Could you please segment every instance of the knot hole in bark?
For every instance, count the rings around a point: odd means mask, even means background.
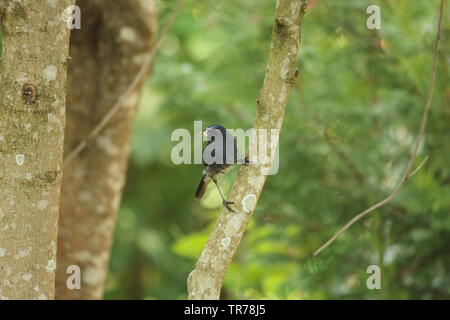
[[[22,88],[22,97],[25,103],[28,104],[34,102],[36,99],[37,94],[37,90],[35,86],[31,84],[24,84]]]

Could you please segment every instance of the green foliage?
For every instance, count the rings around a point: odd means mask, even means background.
[[[280,143],[280,172],[268,179],[253,219],[225,280],[224,296],[228,298],[267,299],[361,299],[450,298],[450,257],[448,253],[450,238],[450,177],[448,144],[450,132],[449,22],[445,22],[437,80],[428,130],[416,164],[429,155],[427,163],[404,187],[395,200],[355,225],[319,256],[314,258],[311,253],[356,214],[387,195],[394,186],[404,168],[419,127],[429,81],[439,1],[374,1],[316,0],[305,17],[299,65],[300,77],[291,95]],[[111,271],[106,298],[186,299],[186,279],[202,249],[221,207],[216,191],[211,189],[203,202],[194,201],[193,195],[200,178],[201,165],[175,165],[170,162],[171,132],[176,128],[193,129],[193,120],[202,120],[205,125],[219,123],[231,128],[250,128],[254,116],[256,99],[263,81],[273,19],[274,1],[198,1],[188,0],[185,4],[158,54],[152,75],[143,94],[132,143],[132,158],[118,223],[111,264]],[[374,31],[366,29],[366,8],[370,3],[381,6],[382,30]],[[368,290],[366,268],[372,264],[380,265],[382,272],[382,290]],[[170,13],[176,1],[158,1],[162,25]],[[228,191],[235,176],[236,170],[219,181]]]

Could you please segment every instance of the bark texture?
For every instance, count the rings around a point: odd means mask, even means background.
[[[70,32],[62,18],[62,12],[74,2],[70,0],[40,1],[30,0],[18,0],[12,1],[0,0],[0,26],[3,35],[0,65],[0,241],[0,299],[52,299],[54,295],[58,215],[62,166],[65,113],[66,75]]]
[[[58,260],[56,294],[56,299],[98,299],[102,298],[107,272],[116,216],[124,183],[129,153],[129,142],[133,119],[139,98],[139,89],[129,96],[121,109],[101,132],[79,155],[64,168],[61,199],[60,230],[58,241]],[[87,136],[130,85],[151,50],[155,33],[155,16],[153,0],[123,0],[119,1],[101,0],[78,0],[77,4],[81,10],[81,30],[74,30],[72,34],[71,47],[71,62],[68,78],[68,103],[66,137],[64,148],[65,155],[69,154]],[[67,289],[66,282],[68,277],[67,268],[72,265],[78,265],[81,270],[81,289]]]
[[[241,167],[228,200],[234,201],[233,209],[237,211],[235,214],[223,208],[220,216],[194,269],[188,277],[188,299],[219,299],[222,285],[227,269],[242,238],[265,182],[267,176],[261,173],[267,169],[265,165],[257,163]],[[265,78],[258,102],[256,116],[253,127],[255,129],[277,130],[281,129],[290,90],[298,74],[296,64],[300,40],[300,28],[307,4],[307,0],[277,0],[275,19],[272,34],[272,43]],[[276,145],[269,145],[269,155],[274,155]],[[278,135],[273,138],[278,140]]]

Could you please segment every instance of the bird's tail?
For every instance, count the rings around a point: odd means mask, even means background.
[[[209,183],[209,180],[204,174],[201,179],[200,183],[196,191],[195,196],[196,199],[201,199],[206,191],[208,183]]]

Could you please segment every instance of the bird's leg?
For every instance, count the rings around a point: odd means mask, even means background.
[[[214,179],[210,179],[213,181],[217,188],[222,199],[223,203],[224,206],[230,211],[234,213],[236,212],[228,205],[233,204],[235,203],[231,201],[227,201],[224,197],[218,185],[216,180]]]
[[[245,158],[237,161],[236,163],[243,165],[254,164],[253,161],[252,163],[247,155]]]

